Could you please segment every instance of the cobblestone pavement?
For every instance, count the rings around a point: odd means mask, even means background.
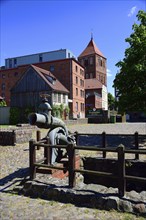
[[[104,131],[108,134],[133,134],[137,131],[140,134],[146,134],[146,123],[116,123],[114,124],[92,124],[74,125],[69,125],[68,127],[71,132],[79,131],[77,132],[82,133],[95,133],[99,134],[103,132]]]
[[[85,219],[92,220],[96,219],[99,220],[128,220],[145,219],[140,217],[126,213],[125,214],[114,211],[107,211],[101,210],[82,207],[77,207],[72,204],[67,204],[53,201],[49,201],[40,199],[35,199],[18,195],[18,192],[14,193],[13,189],[20,186],[21,181],[28,177],[29,158],[28,143],[23,144],[16,144],[16,146],[0,146],[0,182],[0,219],[3,220],[68,220],[66,219],[74,220],[87,220]],[[89,133],[99,133],[105,131],[108,133],[123,132],[133,133],[137,130],[141,135],[146,133],[146,123],[136,123],[132,124],[128,123],[129,124],[93,125],[86,125],[68,126],[70,131],[73,132],[75,131]],[[42,132],[42,135],[46,134],[47,130]]]

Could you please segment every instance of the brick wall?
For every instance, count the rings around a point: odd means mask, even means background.
[[[60,60],[33,64],[41,68],[51,71],[56,78],[69,90],[69,97],[72,101],[70,104],[70,116],[75,118],[80,114],[83,119],[85,116],[85,112],[81,107],[81,103],[83,107],[83,103],[85,106],[85,98],[83,94],[81,97],[81,90],[85,92],[85,84],[84,82],[81,86],[80,81],[80,80],[84,81],[84,69],[80,64],[79,62],[74,59],[62,59],[64,60]],[[0,87],[1,89],[4,82],[5,86],[5,90],[4,88],[0,90],[0,96],[4,96],[8,106],[10,105],[10,90],[23,74],[25,72],[29,65],[25,65],[17,68],[2,70],[0,70],[0,78],[2,79],[0,82]],[[78,101],[78,109],[76,109],[76,104]],[[76,77],[78,78],[78,82],[76,82]],[[78,89],[78,93],[77,95],[76,89]]]
[[[70,99],[74,102],[70,103],[70,117],[77,118],[77,115],[81,114],[83,119],[85,116],[85,111],[83,110],[81,110],[81,103],[85,105],[85,97],[83,94],[81,97],[81,90],[85,92],[85,84],[84,82],[82,86],[80,83],[80,80],[84,81],[84,69],[76,60],[72,59],[63,59],[65,60],[49,61],[51,62],[39,63],[35,65],[41,68],[43,68],[50,71],[50,70],[52,67],[54,68],[52,72],[58,79],[69,91],[69,99]],[[78,103],[78,111],[76,108],[76,103]],[[77,83],[76,80],[76,76],[77,78]],[[77,95],[77,91],[78,89],[78,93]]]
[[[5,100],[7,104],[7,106],[10,106],[10,90],[20,78],[23,74],[24,72],[27,68],[27,66],[22,66],[20,67],[9,69],[0,70],[0,96],[5,97]]]

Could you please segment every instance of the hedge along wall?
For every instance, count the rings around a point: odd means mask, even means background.
[[[14,130],[0,130],[0,145],[15,145],[17,143],[22,143],[29,142],[30,138],[31,140],[32,134],[32,130],[30,129],[18,129]]]

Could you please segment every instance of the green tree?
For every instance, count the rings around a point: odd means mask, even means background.
[[[135,24],[132,26],[133,32],[130,36],[130,37],[125,39],[125,41],[129,43],[130,46],[125,50],[125,58],[121,61],[116,64],[116,66],[120,68],[120,72],[116,75],[113,86],[117,89],[119,98],[118,104],[118,108],[121,113],[129,111],[146,111],[146,12],[140,10],[137,15],[138,20],[138,24]]]
[[[0,100],[0,106],[3,106],[1,107],[6,106],[7,106],[6,102],[4,101],[6,100],[2,100],[1,102]]]
[[[59,109],[60,112],[60,116],[63,120],[64,107],[64,105],[62,104],[60,104]]]
[[[17,125],[15,124],[19,123],[20,119],[20,108],[16,107],[11,107],[10,110],[10,116],[9,123],[12,125]]]
[[[60,115],[59,106],[57,105],[53,105],[52,108],[52,112],[54,117],[60,117]]]
[[[108,93],[108,108],[109,110],[113,110],[115,107],[115,97],[110,93]]]

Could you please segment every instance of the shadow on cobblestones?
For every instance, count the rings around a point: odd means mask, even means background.
[[[18,170],[13,173],[12,173],[5,177],[0,180],[0,186],[4,186],[4,188],[1,188],[0,191],[1,192],[5,191],[7,189],[13,185],[15,185],[15,184],[20,182],[25,181],[25,180],[29,175],[29,168],[22,168]]]

